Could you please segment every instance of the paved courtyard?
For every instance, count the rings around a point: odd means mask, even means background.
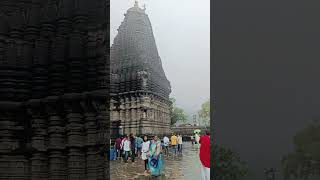
[[[192,147],[191,142],[185,142],[183,146],[183,154],[175,157],[169,156],[170,157],[165,157],[164,162],[164,176],[156,178],[152,178],[148,175],[144,174],[144,163],[141,159],[137,159],[137,161],[133,163],[129,160],[127,164],[120,160],[111,161],[110,166],[110,170],[111,174],[110,179],[113,180],[144,180],[146,179],[169,180],[173,179],[178,180],[200,180],[201,178],[200,167],[200,163],[198,153],[196,146]]]

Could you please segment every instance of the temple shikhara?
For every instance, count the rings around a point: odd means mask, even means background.
[[[108,129],[110,124],[109,101],[110,78],[109,65],[109,1],[103,0],[0,0],[0,180],[108,180],[108,164],[105,151],[109,135]]]
[[[111,89],[111,98],[110,102],[111,118],[111,135],[116,136],[120,134],[155,134],[160,135],[170,133],[170,106],[169,95],[171,92],[170,82],[166,78],[162,65],[161,59],[158,52],[151,24],[148,16],[145,12],[146,8],[140,8],[136,0],[134,7],[127,10],[123,21],[118,29],[118,33],[113,42],[110,53]]]

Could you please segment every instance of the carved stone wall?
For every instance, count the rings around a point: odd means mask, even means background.
[[[0,179],[29,180],[78,180],[82,179],[101,180],[108,179],[105,150],[109,134],[109,91],[110,87],[109,54],[109,1],[100,0],[0,0]]]
[[[140,8],[137,1],[134,6],[128,10],[123,21],[118,29],[118,33],[114,40],[111,50],[111,92],[112,98],[110,106],[111,114],[111,121],[114,122],[111,128],[115,130],[111,135],[135,133],[136,134],[165,134],[169,133],[170,123],[169,109],[170,105],[169,98],[171,91],[170,83],[167,79],[163,70],[161,60],[158,53],[150,21],[144,9]],[[117,126],[120,126],[117,131]]]

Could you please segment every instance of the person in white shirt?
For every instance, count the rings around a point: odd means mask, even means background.
[[[180,133],[177,138],[178,148],[178,153],[182,154],[182,146],[183,142],[182,141],[182,137]]]
[[[192,148],[194,146],[195,140],[194,136],[192,136],[190,137],[192,144]]]
[[[197,144],[197,148],[201,147],[200,146],[199,142],[200,138],[199,134],[197,133],[195,133],[195,143]]]
[[[148,158],[149,154],[150,140],[149,142],[147,136],[144,136],[144,137],[141,149],[142,154],[141,155],[142,160],[144,160],[145,168],[145,173],[147,172],[149,168],[148,167]]]
[[[124,160],[124,156],[123,145],[126,135],[124,135],[121,137],[120,148],[120,155]]]
[[[167,152],[169,152],[168,149],[170,141],[168,137],[166,135],[163,139],[164,147],[164,154],[168,156],[169,153]]]
[[[129,136],[126,136],[123,142],[124,157],[124,162],[127,163],[128,157],[131,150],[130,145],[131,147],[131,143],[128,137]]]
[[[123,145],[126,138],[126,136],[125,134],[122,138],[120,145],[120,148],[123,152]]]

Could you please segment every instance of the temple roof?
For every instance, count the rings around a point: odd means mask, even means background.
[[[127,11],[132,11],[136,12],[145,13],[145,8],[143,9],[139,7],[138,1],[135,1],[134,7],[129,8]]]
[[[142,71],[147,71],[150,75],[149,80],[156,84],[155,86],[165,89],[167,95],[171,91],[170,84],[165,75],[162,65],[161,59],[158,52],[152,28],[151,23],[148,16],[145,12],[145,7],[144,9],[140,8],[137,1],[136,1],[133,7],[129,8],[126,13],[125,17],[118,29],[118,33],[114,40],[113,44],[111,48],[111,72],[120,72],[124,71],[132,73]]]

